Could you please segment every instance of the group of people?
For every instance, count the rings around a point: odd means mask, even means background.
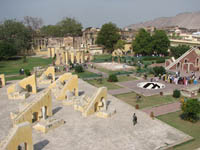
[[[180,72],[176,72],[176,73],[177,74],[173,75],[166,74],[162,76],[159,76],[160,81],[161,79],[166,82],[176,84],[176,85],[180,84],[188,86],[186,85],[190,84],[195,84],[195,86],[198,82],[198,79],[193,71],[192,75],[183,77],[180,75]]]

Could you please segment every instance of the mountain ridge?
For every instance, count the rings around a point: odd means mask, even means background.
[[[132,24],[126,27],[127,28],[134,29],[145,28],[143,27],[153,26],[157,28],[160,28],[172,26],[177,26],[186,28],[191,29],[200,29],[200,11],[195,11],[197,12],[186,12],[180,13],[175,16],[169,17],[161,17],[151,20],[143,22],[138,23],[136,24]]]

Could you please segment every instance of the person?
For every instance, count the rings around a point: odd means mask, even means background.
[[[133,125],[135,126],[137,123],[137,117],[135,113],[133,115]]]
[[[180,71],[178,71],[178,75],[180,78]]]
[[[2,81],[0,77],[0,88],[2,88]]]

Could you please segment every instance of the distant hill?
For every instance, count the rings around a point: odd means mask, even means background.
[[[134,24],[127,26],[127,28],[136,29],[142,28],[150,26],[155,26],[156,28],[160,28],[172,26],[177,26],[186,28],[191,29],[200,29],[200,11],[196,12],[193,12],[181,13],[173,17],[164,17],[158,18],[153,20],[140,23],[136,24]]]

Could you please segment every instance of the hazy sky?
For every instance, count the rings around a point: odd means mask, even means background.
[[[110,21],[117,24],[117,26],[122,27],[135,23],[141,22],[164,16],[166,17],[175,15],[182,12],[187,12],[200,11],[200,0],[0,0],[0,20],[14,18],[21,19],[25,16],[41,17],[45,24],[54,24],[61,20],[64,17],[73,17],[80,21],[84,27],[94,26],[92,27],[99,27],[103,24]]]

